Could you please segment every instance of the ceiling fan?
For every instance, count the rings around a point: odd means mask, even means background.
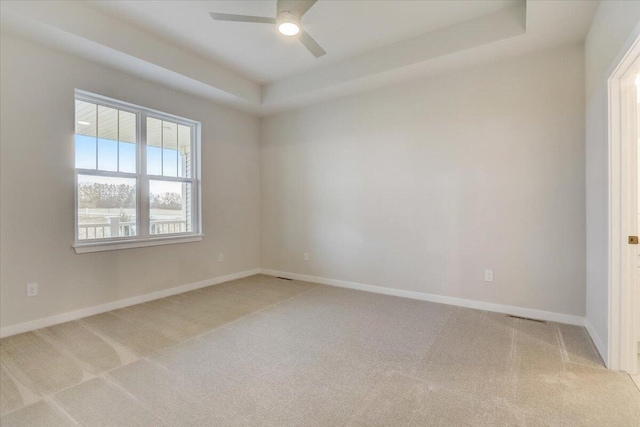
[[[286,36],[293,37],[297,36],[299,41],[317,58],[326,54],[326,52],[308,33],[303,30],[301,21],[304,14],[315,4],[317,0],[277,0],[277,17],[275,18],[245,15],[228,14],[211,12],[210,15],[215,20],[257,23],[276,24],[279,32]]]

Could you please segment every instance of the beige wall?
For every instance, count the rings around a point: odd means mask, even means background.
[[[1,40],[1,74],[0,247],[0,322],[3,328],[23,322],[259,267],[259,169],[258,119],[43,47],[2,34]],[[74,87],[202,122],[203,225],[205,236],[203,242],[76,255],[72,248],[74,232],[74,144]],[[25,293],[28,282],[39,282],[39,297],[26,299]],[[225,254],[224,263],[216,262],[220,252]]]
[[[585,305],[585,185],[583,45],[579,44],[543,52],[497,64],[411,82],[394,87],[311,106],[261,120],[261,264],[263,268],[401,289],[583,316]],[[496,271],[493,284],[482,281],[485,267]],[[303,252],[311,254],[308,262],[303,261]]]
[[[607,80],[622,52],[624,46],[633,33],[639,34],[634,30],[640,21],[640,2],[628,1],[602,1],[594,19],[585,43],[586,111],[586,180],[587,196],[586,201],[587,223],[587,287],[586,316],[606,350],[608,343],[608,177],[608,107]]]
[[[6,326],[259,267],[315,276],[583,316],[585,304],[584,62],[582,45],[564,47],[507,61],[318,104],[260,120],[207,102],[22,40],[2,35],[1,58],[0,321]],[[71,246],[73,238],[73,88],[81,89],[201,121],[203,125],[203,215],[205,239],[198,243],[76,255]],[[24,286],[29,282],[40,283],[40,296],[26,299]],[[485,267],[496,271],[493,284],[482,281]],[[216,262],[220,252],[225,253],[225,263]],[[303,252],[311,254],[308,262],[303,261]]]

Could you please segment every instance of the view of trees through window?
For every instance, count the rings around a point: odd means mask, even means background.
[[[135,186],[124,184],[118,184],[94,183],[84,183],[78,188],[80,205],[84,208],[93,209],[99,208],[100,209],[107,208],[134,209],[136,201],[136,191]],[[150,193],[150,207],[154,209],[182,210],[182,194],[171,192],[166,192],[159,194]]]

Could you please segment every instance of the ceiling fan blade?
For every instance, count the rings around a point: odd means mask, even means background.
[[[229,14],[221,13],[217,13],[211,12],[210,15],[215,20],[229,21],[242,22],[261,23],[276,24],[276,19],[274,18],[264,17],[244,15]]]
[[[299,15],[297,15],[301,17],[318,1],[316,0],[297,0],[296,5],[296,10]]]
[[[301,43],[317,58],[322,56],[326,54],[326,52],[309,34],[302,30],[298,36]]]
[[[279,14],[282,12],[289,12],[300,18],[315,4],[317,0],[277,0],[277,13]]]
[[[294,10],[297,2],[297,0],[277,0],[277,15],[278,15],[283,12],[290,12]]]

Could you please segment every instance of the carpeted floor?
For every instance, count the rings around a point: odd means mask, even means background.
[[[560,425],[565,426],[640,426],[640,393],[628,375],[605,370],[585,330],[580,327],[515,319],[505,315],[262,276],[247,278],[0,340],[0,405],[2,426],[55,426],[74,425],[99,426],[223,426],[228,425],[301,426],[305,425],[464,426]]]

